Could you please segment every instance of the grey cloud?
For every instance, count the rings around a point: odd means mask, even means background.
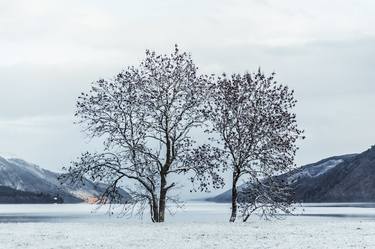
[[[190,52],[202,73],[240,72],[256,70],[260,66],[264,72],[277,72],[276,79],[296,90],[296,96],[299,101],[296,110],[301,127],[306,130],[307,139],[301,143],[297,159],[298,164],[311,162],[335,154],[358,152],[375,143],[375,135],[373,131],[375,98],[375,46],[375,31],[372,26],[375,21],[375,1],[302,1],[292,0],[212,1],[113,1],[48,1],[26,0],[22,1],[0,1],[0,76],[0,155],[9,154],[24,158],[52,169],[59,169],[85,150],[100,148],[100,142],[87,143],[78,126],[73,125],[75,102],[80,92],[87,90],[91,82],[101,78],[110,78],[127,65],[137,65],[144,55],[144,50],[150,48],[162,53],[170,52],[176,42],[183,49]]]

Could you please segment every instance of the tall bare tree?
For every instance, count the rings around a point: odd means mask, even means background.
[[[221,150],[223,155],[221,163],[228,169],[232,169],[232,203],[230,221],[234,222],[237,216],[238,202],[241,202],[242,213],[245,217],[257,207],[266,207],[265,202],[270,202],[274,207],[280,204],[274,200],[281,200],[285,194],[286,186],[280,182],[272,181],[272,177],[278,174],[289,171],[294,165],[294,159],[297,148],[296,142],[303,132],[298,129],[296,117],[292,110],[296,103],[292,91],[274,80],[274,73],[267,78],[260,70],[256,73],[235,74],[228,78],[225,74],[212,84],[210,92],[210,103],[206,113],[213,126],[209,131],[214,134],[213,139],[218,143],[216,148]],[[238,183],[241,178],[251,187],[241,193],[241,198],[239,199]]]
[[[88,177],[95,181],[105,182],[109,185],[102,197],[104,201],[115,202],[122,199],[118,197],[118,187],[127,182],[131,181],[133,187],[128,190],[132,198],[123,204],[142,206],[141,210],[149,206],[152,222],[161,222],[165,220],[166,201],[173,198],[167,194],[178,185],[175,178],[176,174],[187,174],[192,182],[199,182],[195,189],[206,190],[212,186],[216,188],[223,184],[222,180],[216,172],[218,165],[213,162],[212,158],[217,157],[218,150],[211,149],[209,145],[197,145],[191,134],[191,130],[201,126],[205,120],[203,111],[204,93],[211,80],[211,76],[199,75],[196,67],[188,53],[179,51],[177,46],[171,55],[159,55],[154,52],[146,51],[146,57],[138,67],[128,67],[111,80],[102,79],[93,83],[90,93],[82,93],[77,103],[77,110],[76,114],[88,135],[104,138],[104,153],[84,153],[79,160],[75,162],[68,168],[68,173],[62,178],[74,180]]]

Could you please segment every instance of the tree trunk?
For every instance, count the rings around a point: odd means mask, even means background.
[[[171,160],[172,146],[171,141],[169,135],[169,128],[168,117],[166,114],[165,121],[165,136],[166,154],[165,163],[160,173],[160,181],[159,212],[159,218],[158,222],[164,222],[165,218],[166,198],[168,189],[167,186],[167,179],[166,179],[169,169],[171,165]]]
[[[153,212],[154,222],[159,222],[158,212],[158,208],[156,200],[154,201]]]
[[[154,223],[159,221],[158,205],[155,195],[152,195],[152,199],[151,199],[149,204],[150,206],[150,216],[153,223],[154,221]]]
[[[247,214],[245,218],[244,217],[243,222],[247,222],[247,221],[250,216],[250,214]]]
[[[166,177],[163,175],[161,175],[160,197],[159,202],[159,207],[158,222],[164,222],[165,218],[166,198],[167,191],[166,186],[167,182],[166,181]]]
[[[232,194],[231,211],[231,216],[229,221],[231,222],[235,222],[237,215],[237,201],[238,195],[237,186],[237,182],[239,177],[239,173],[236,171],[233,172],[232,190]]]

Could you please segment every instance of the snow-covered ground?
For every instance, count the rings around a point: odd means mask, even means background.
[[[162,248],[169,249],[190,248],[226,248],[319,248],[375,248],[375,208],[371,205],[354,204],[349,207],[331,204],[331,208],[321,205],[307,205],[302,208],[298,208],[296,212],[305,216],[287,217],[281,220],[264,221],[255,217],[249,222],[245,224],[240,223],[230,224],[226,221],[229,213],[229,206],[225,204],[201,203],[188,203],[183,211],[179,211],[164,224],[151,224],[146,218],[142,221],[137,219],[121,219],[114,217],[107,217],[103,210],[93,214],[89,214],[93,207],[88,205],[0,205],[0,249],[17,248],[23,249],[66,248],[82,248],[86,249],[99,248]]]

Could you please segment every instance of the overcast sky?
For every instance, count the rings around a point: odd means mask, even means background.
[[[298,164],[310,163],[328,156],[363,151],[375,143],[375,13],[375,0],[369,0],[273,0],[213,1],[197,0],[130,1],[74,0],[55,1],[19,0],[0,0],[0,155],[7,157],[19,157],[50,169],[56,170],[67,164],[85,150],[98,147],[81,135],[79,126],[73,125],[75,101],[80,92],[87,89],[93,80],[112,77],[127,65],[137,65],[144,56],[144,50],[148,48],[163,53],[172,51],[174,44],[178,43],[182,49],[191,52],[195,62],[203,73],[237,72],[254,71],[260,66],[265,73],[277,72],[277,80],[294,88],[299,102],[296,109],[300,127],[306,130],[307,139],[302,144],[296,160]]]

